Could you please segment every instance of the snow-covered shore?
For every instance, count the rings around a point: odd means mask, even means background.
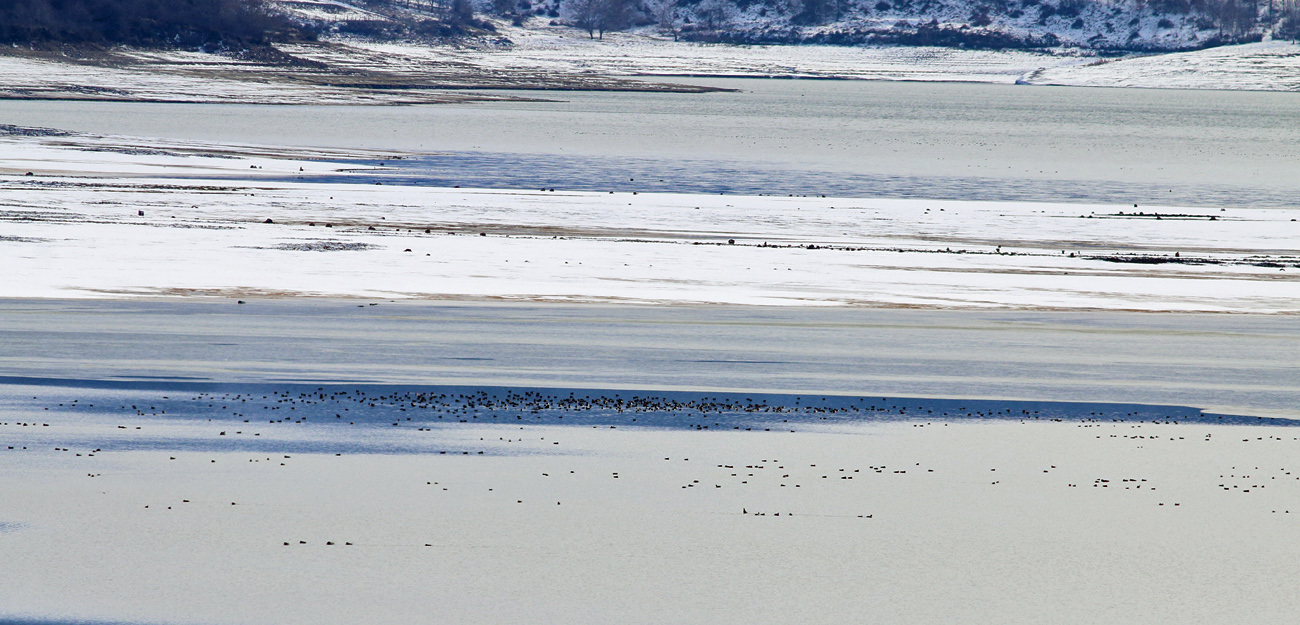
[[[361,47],[327,43],[286,45],[281,62],[275,63],[222,54],[189,51],[116,48],[83,55],[75,52],[58,54],[20,49],[0,49],[0,98],[160,102],[260,104],[390,105],[427,104],[530,99],[527,91],[541,89],[569,90],[700,91],[695,88],[579,73],[553,74],[522,69],[498,71],[459,57],[452,46],[433,48],[445,53],[428,58],[424,46],[410,48],[420,54],[377,54]],[[484,89],[518,90],[519,94],[485,93]]]
[[[1132,57],[1039,69],[1024,78],[1022,83],[1043,85],[1122,87],[1177,89],[1225,89],[1271,91],[1300,91],[1300,46],[1293,42],[1272,41],[1260,43],[1221,47],[1188,52]]]
[[[241,62],[222,55],[184,52],[162,52],[134,55],[148,57],[138,62],[98,61],[0,54],[0,97],[8,99],[45,99],[254,104],[376,104],[461,102],[492,97],[443,91],[376,91],[295,80],[296,75],[304,72],[290,68],[276,68]]]
[[[0,181],[5,205],[0,217],[0,243],[6,266],[0,290],[7,297],[105,297],[179,295],[238,297],[294,295],[345,297],[974,308],[1085,309],[1278,313],[1300,313],[1300,256],[1294,246],[1300,210],[1109,206],[1072,204],[427,188],[297,181],[291,179],[345,168],[306,151],[297,158],[205,156],[55,145],[48,138],[13,136],[0,143],[9,171]]]
[[[1281,41],[1215,47],[1197,51],[1101,58],[1089,51],[1063,47],[1051,53],[1021,50],[971,50],[959,48],[912,46],[742,45],[675,42],[642,33],[608,33],[603,40],[591,40],[566,28],[502,28],[513,44],[499,49],[471,50],[380,44],[350,41],[348,45],[381,53],[416,64],[451,60],[497,72],[544,71],[556,74],[590,74],[619,77],[691,76],[730,76],[888,80],[952,81],[1042,85],[1229,90],[1300,91],[1300,44]],[[300,51],[311,59],[311,50]]]
[[[582,33],[563,28],[529,29],[502,27],[512,44],[494,49],[462,49],[348,41],[348,45],[414,64],[453,61],[495,72],[543,72],[559,75],[598,75],[620,77],[687,76],[944,81],[980,82],[1010,84],[1020,77],[1041,68],[1067,66],[1094,60],[1088,56],[1013,50],[976,50],[923,46],[740,45],[677,42],[641,33],[607,33],[602,40],[591,40]],[[311,49],[285,46],[286,51],[313,58]]]
[[[1300,50],[1295,43],[1272,42],[1222,47],[1184,53],[1099,59],[1091,52],[1063,48],[1054,52],[897,46],[739,45],[676,42],[643,32],[611,33],[599,41],[567,28],[502,28],[511,44],[469,46],[374,42],[352,39],[310,44],[278,44],[279,52],[294,64],[274,64],[198,52],[114,49],[88,59],[0,48],[0,98],[271,104],[429,104],[529,98],[534,90],[597,90],[676,91],[695,89],[654,80],[658,77],[748,77],[938,81],[1162,88],[1291,91],[1300,88]]]

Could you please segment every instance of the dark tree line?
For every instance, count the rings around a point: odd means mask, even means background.
[[[284,17],[268,13],[259,0],[0,0],[0,42],[10,43],[58,42],[80,44],[114,44],[191,46],[218,43],[230,45],[255,45],[278,39],[312,37],[311,33]]]
[[[1285,37],[1295,40],[1300,40],[1300,0],[1275,0],[1270,5],[1270,10],[1278,13],[1278,26],[1277,33]]]

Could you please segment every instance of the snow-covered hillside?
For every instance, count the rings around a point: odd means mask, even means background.
[[[811,16],[809,7],[813,2],[832,3],[836,0],[777,0],[777,4],[737,0],[717,17],[708,15],[714,5],[707,1],[678,7],[680,35],[691,39],[760,43],[886,43],[986,48],[1052,48],[1061,46],[1120,51],[1161,51],[1195,49],[1226,43],[1260,40],[1272,22],[1262,11],[1255,19],[1229,20],[1207,6],[1199,10],[1163,7],[1163,3],[1109,0],[849,0]]]
[[[1273,41],[1167,54],[1144,55],[1118,59],[1100,59],[1087,63],[1063,64],[1033,71],[1019,80],[1021,84],[1182,89],[1225,89],[1271,91],[1300,91],[1300,46],[1290,42]]]
[[[1062,47],[1121,52],[1180,51],[1300,35],[1300,0],[1273,0],[1270,4],[1248,0],[272,0],[272,9],[314,26],[326,35],[402,38],[437,33],[428,24],[441,23],[461,33],[456,24],[472,26],[470,39],[501,40],[491,31],[571,26],[595,35],[632,29],[689,41],[755,44],[891,44],[995,49],[1016,48],[1045,49]]]

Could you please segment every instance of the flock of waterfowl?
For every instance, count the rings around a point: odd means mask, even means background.
[[[1217,416],[1177,408],[874,397],[716,393],[671,393],[397,387],[290,386],[248,385],[242,387],[128,391],[55,389],[36,394],[19,413],[43,417],[0,422],[0,450],[16,452],[52,451],[68,459],[93,459],[119,451],[147,449],[162,451],[168,463],[181,459],[187,470],[234,461],[250,466],[287,467],[297,451],[323,457],[373,453],[487,457],[523,454],[556,457],[585,452],[565,439],[584,429],[591,436],[616,436],[618,432],[654,430],[739,435],[787,436],[804,432],[827,432],[861,423],[889,423],[925,429],[972,421],[1075,426],[1083,439],[1115,441],[1137,451],[1149,445],[1194,445],[1211,441]],[[738,514],[769,517],[827,516],[801,508],[772,493],[811,489],[851,501],[867,501],[878,488],[900,488],[880,480],[905,480],[908,488],[929,489],[939,480],[958,480],[1000,489],[1011,475],[993,465],[984,476],[956,475],[931,462],[869,462],[828,466],[810,456],[781,460],[769,455],[749,459],[716,451],[711,457],[692,460],[666,448],[658,487],[739,495]],[[540,485],[521,492],[518,477],[487,473],[488,484],[463,484],[442,476],[414,477],[412,482],[449,497],[464,497],[468,489],[503,504],[561,506],[566,503]],[[1101,473],[1083,481],[1076,472],[1056,486],[1149,494],[1150,506],[1187,508],[1184,502],[1165,495],[1164,485],[1152,475]],[[1246,495],[1299,480],[1288,469],[1254,466],[1227,469],[1213,489],[1223,494]],[[1300,443],[1287,427],[1273,427],[1243,438],[1239,444]],[[142,508],[162,513],[201,499],[196,494],[180,501],[148,502]],[[351,546],[356,540],[307,541],[295,538],[283,546],[317,544]],[[540,472],[544,481],[575,477],[576,468]],[[882,510],[869,508],[843,517],[878,520]],[[156,432],[176,423],[188,426],[184,436]],[[626,469],[604,476],[608,482],[628,482]],[[1055,462],[1032,470],[1049,476],[1060,470]],[[92,465],[85,476],[100,479],[109,469]],[[1283,503],[1273,513],[1288,514],[1293,506]],[[1209,425],[1209,430],[1188,430],[1187,424]],[[354,442],[379,437],[368,448]],[[1279,419],[1265,422],[1285,426],[1292,422]],[[408,447],[392,441],[419,441]],[[632,479],[645,478],[645,466]]]

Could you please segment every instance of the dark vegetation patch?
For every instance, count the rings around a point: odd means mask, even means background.
[[[553,426],[780,432],[825,425],[878,422],[1041,421],[1101,423],[1300,425],[1293,419],[1212,414],[1186,406],[1101,403],[786,394],[448,386],[312,384],[227,384],[165,379],[138,381],[76,380],[0,377],[0,383],[52,387],[62,396],[77,388],[80,401],[58,404],[51,393],[31,404],[48,403],[51,412],[159,417],[175,420],[223,421],[236,427],[254,420],[263,428],[312,424],[322,427],[376,426],[428,438],[464,424],[529,424]],[[280,442],[247,440],[228,435],[204,445],[218,444],[223,448],[247,448],[250,444],[284,445]],[[356,446],[355,437],[339,437],[333,445]],[[138,399],[124,399],[123,391],[140,391]],[[115,390],[110,401],[94,390]],[[722,361],[733,364],[768,364],[763,361]]]
[[[934,21],[915,25],[901,22],[890,27],[862,29],[850,28],[807,32],[796,27],[755,30],[719,31],[687,27],[682,30],[680,38],[685,41],[750,45],[817,44],[828,45],[884,45],[929,46],[993,50],[1017,49],[1026,50],[1045,50],[1059,47],[1065,42],[1055,33],[1034,34],[992,28],[946,25]],[[1121,44],[1108,42],[1099,36],[1090,41],[1090,47],[1102,55],[1138,52],[1169,52],[1169,45],[1134,39]],[[1259,33],[1231,34],[1225,33],[1202,39],[1198,42],[1176,47],[1180,50],[1192,50],[1227,45],[1258,42],[1262,38]],[[1072,27],[1077,30],[1086,26],[1080,23]]]
[[[0,4],[0,43],[21,44],[59,43],[76,44],[123,44],[143,46],[192,47],[213,46],[232,48],[264,45],[274,41],[315,39],[315,31],[309,27],[267,10],[260,0],[2,0]]]
[[[0,124],[0,136],[50,137],[59,137],[72,135],[73,133],[67,131],[55,129],[36,127],[27,127],[8,124]]]
[[[291,251],[359,251],[373,249],[378,247],[372,244],[357,242],[346,242],[334,240],[319,240],[291,243],[284,243],[259,249],[269,249]]]
[[[1116,254],[1110,255],[1083,256],[1087,259],[1116,263],[1157,265],[1164,264],[1195,265],[1233,265],[1283,269],[1287,267],[1300,268],[1300,260],[1291,258],[1249,257],[1235,259],[1231,258],[1187,257],[1179,255],[1174,256],[1142,254]]]
[[[892,28],[863,30],[851,29],[807,32],[794,28],[731,32],[685,29],[680,37],[684,40],[711,43],[724,43],[754,45],[804,44],[841,45],[896,45],[958,47],[976,49],[1044,49],[1059,46],[1062,40],[1051,32],[1041,36],[991,29],[959,27],[930,22],[917,25],[897,24]]]
[[[1165,213],[1140,211],[1128,212],[1120,211],[1116,213],[1107,215],[1102,215],[1102,217],[1137,219],[1154,219],[1158,220],[1169,219],[1218,221],[1218,216],[1214,215],[1199,214]]]

